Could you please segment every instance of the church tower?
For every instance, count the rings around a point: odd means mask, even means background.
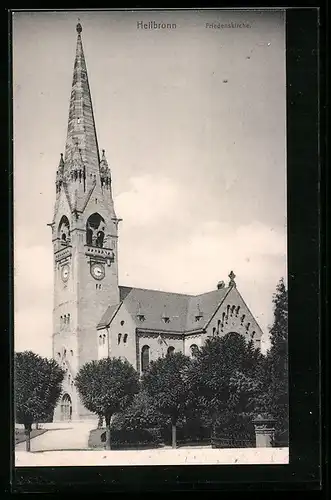
[[[56,175],[56,197],[53,221],[51,222],[54,254],[54,298],[53,321],[53,356],[66,371],[62,395],[54,416],[54,420],[83,419],[92,415],[82,406],[74,384],[74,378],[81,367],[87,362],[98,359],[98,351],[96,326],[109,305],[119,303],[117,242],[119,220],[115,215],[111,184],[111,175],[104,149],[100,155],[98,145],[89,83],[82,42],[82,26],[77,24],[77,42],[70,101],[67,133],[64,158],[62,153]]]

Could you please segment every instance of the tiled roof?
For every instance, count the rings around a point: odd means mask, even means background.
[[[220,304],[221,304],[230,288],[217,289],[210,292],[195,296],[161,291],[127,287],[120,286],[120,299],[131,316],[135,323],[137,328],[183,333],[188,331],[199,330],[205,326],[211,318]],[[98,328],[104,327],[109,325],[116,313],[120,304],[108,308],[100,322]],[[196,319],[200,316],[199,320]]]
[[[121,303],[119,304],[109,306],[103,315],[98,325],[97,324],[97,328],[104,328],[108,326],[112,320],[120,306],[121,306]]]

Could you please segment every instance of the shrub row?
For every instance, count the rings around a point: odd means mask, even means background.
[[[139,448],[147,447],[150,448],[163,446],[160,429],[156,428],[152,429],[120,429],[122,430],[114,429],[111,430],[111,445],[112,449]],[[95,429],[91,431],[88,446],[91,448],[103,448],[106,440],[106,432],[105,427],[101,429]]]

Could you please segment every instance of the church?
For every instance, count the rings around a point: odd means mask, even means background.
[[[82,42],[82,26],[77,24],[77,41],[69,109],[65,154],[61,154],[56,176],[56,194],[53,220],[51,224],[54,259],[54,297],[52,346],[54,359],[65,369],[62,395],[54,413],[54,421],[79,420],[89,419],[93,416],[81,403],[75,387],[75,376],[84,363],[106,357],[119,357],[127,359],[140,374],[145,370],[150,361],[174,352],[181,352],[192,357],[195,349],[203,344],[206,338],[231,332],[237,332],[260,347],[262,332],[260,328],[236,287],[235,276],[232,270],[227,283],[215,280],[215,289],[199,295],[190,295],[118,285],[118,233],[120,220],[116,215],[112,193],[112,178],[104,149],[99,151],[90,89]]]

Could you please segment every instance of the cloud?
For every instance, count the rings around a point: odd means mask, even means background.
[[[21,244],[22,240],[19,236],[16,241],[14,256],[14,343],[15,351],[32,350],[44,356],[51,356],[51,349],[53,294],[52,268],[53,270],[52,249],[39,245],[27,247]]]
[[[268,346],[267,328],[273,321],[272,295],[280,278],[286,274],[286,238],[285,227],[269,227],[257,220],[238,226],[218,220],[204,220],[199,210],[199,203],[192,202],[192,192],[186,193],[185,187],[177,185],[169,179],[155,174],[130,178],[130,189],[118,195],[115,200],[116,212],[123,218],[119,238],[119,262],[120,284],[183,293],[196,294],[215,289],[218,280],[227,281],[230,270],[235,271],[238,289],[265,333],[265,346]],[[52,330],[53,265],[51,244],[29,246],[23,227],[16,240],[15,257],[15,349],[31,347],[42,354],[48,349],[50,355],[50,342]]]
[[[176,185],[168,178],[148,175],[130,178],[131,189],[118,195],[115,200],[116,210],[120,217],[131,225],[142,226],[149,226],[159,222],[171,212],[170,208],[179,201],[179,191]]]
[[[14,327],[15,331],[14,344],[14,350],[17,352],[26,350],[30,350],[46,357],[50,357],[52,353],[51,341],[52,327],[52,304],[48,307],[39,306],[36,304],[21,310],[15,311],[15,316]]]
[[[164,185],[162,180],[149,176],[134,180],[135,191],[128,191],[122,199],[122,208],[127,216],[122,226],[119,243],[120,261],[120,284],[188,293],[202,293],[215,288],[218,281],[222,279],[227,281],[231,268],[236,273],[238,288],[266,335],[264,341],[268,344],[267,331],[273,319],[272,298],[276,285],[280,278],[286,274],[286,236],[285,227],[269,227],[257,220],[245,225],[237,226],[215,220],[201,221],[190,207],[185,205],[188,199],[183,191],[178,189],[167,181]],[[142,220],[137,221],[136,210],[153,210],[142,229]],[[145,196],[147,188],[153,193],[153,200],[161,200],[154,211],[149,198]],[[132,233],[139,226],[139,231],[132,246]],[[154,222],[152,235],[149,231],[147,223]],[[170,212],[172,218],[166,219]],[[178,192],[184,193],[179,197]],[[174,218],[175,213],[179,216]]]

